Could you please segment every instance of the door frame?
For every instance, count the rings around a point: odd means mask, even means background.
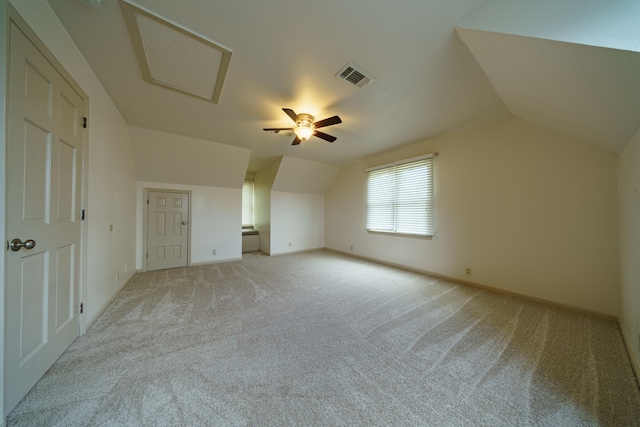
[[[11,23],[15,24],[27,37],[78,94],[84,102],[85,106],[82,115],[88,119],[90,110],[89,97],[76,81],[17,11],[8,1],[2,0],[0,6],[4,10],[0,13],[0,17],[6,25],[2,35],[0,53],[5,59],[6,68],[3,72],[3,88],[8,88],[9,78],[8,74],[10,47],[10,33]],[[81,220],[80,227],[79,275],[77,284],[78,296],[76,311],[78,318],[78,337],[86,332],[86,310],[81,314],[79,305],[84,303],[86,295],[87,272],[86,268],[87,252],[87,220]],[[79,217],[82,217],[81,212],[87,210],[88,200],[88,177],[89,127],[82,131],[82,151],[80,178],[80,196]],[[4,390],[5,386],[4,371],[4,360],[5,338],[4,334],[5,314],[3,308],[2,313],[0,337],[2,345],[0,359],[2,366],[0,400],[2,422],[3,426],[6,419],[4,404]],[[0,158],[4,167],[6,160],[7,138],[6,115],[9,108],[7,95],[4,91],[0,99],[6,107],[2,110],[3,116],[2,120],[5,124],[1,142],[2,153]],[[8,283],[4,267],[6,260],[7,252],[5,249],[2,259],[0,272],[2,282],[0,300],[4,309],[5,291]],[[7,203],[5,190],[2,205],[3,237],[6,242],[9,224],[6,223],[6,207]],[[2,176],[1,181],[2,189],[6,190],[6,176]]]
[[[4,59],[3,65],[0,69],[0,129],[4,129],[0,134],[0,168],[3,172],[0,175],[0,188],[6,195],[6,150],[7,148],[6,143],[7,139],[6,130],[8,98],[7,90],[8,86],[8,67],[7,63],[9,50],[7,45],[9,41],[9,11],[8,0],[0,0],[0,42],[0,58]],[[0,258],[0,311],[3,313],[0,317],[0,365],[2,368],[0,372],[0,425],[5,427],[6,419],[6,415],[4,405],[4,389],[5,383],[4,370],[5,336],[4,332],[5,324],[4,318],[5,296],[5,255]],[[2,242],[3,246],[6,239],[5,204],[5,197],[0,197],[0,233],[3,235]]]
[[[188,195],[188,216],[187,220],[189,225],[187,235],[187,267],[191,266],[191,237],[192,229],[191,225],[192,211],[191,204],[192,206],[192,192],[188,190],[158,188],[146,187],[143,190],[143,198],[142,202],[143,208],[143,217],[142,226],[143,230],[142,271],[147,273],[148,269],[148,230],[147,232],[148,223],[149,203],[148,205],[149,196],[149,192],[161,192],[186,194]]]

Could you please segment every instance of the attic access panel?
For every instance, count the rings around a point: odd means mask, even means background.
[[[197,34],[186,28],[170,22],[141,7],[124,0],[120,0],[123,12],[144,79],[148,82],[216,103],[218,103],[231,58],[232,51],[201,35]]]

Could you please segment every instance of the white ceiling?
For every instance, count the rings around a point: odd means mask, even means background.
[[[281,155],[325,163],[342,164],[451,131],[515,114],[619,153],[630,131],[640,126],[637,91],[640,86],[637,52],[623,55],[586,51],[584,57],[568,55],[572,48],[558,47],[558,42],[534,40],[521,35],[489,34],[479,25],[456,31],[456,25],[473,16],[480,16],[480,24],[488,21],[481,13],[497,3],[486,0],[351,0],[347,2],[338,0],[236,0],[140,0],[136,3],[175,23],[222,44],[234,52],[218,105],[144,82],[118,0],[104,0],[100,8],[87,7],[81,0],[49,0],[50,5],[87,59],[127,122],[134,126],[251,149],[250,171],[256,171]],[[291,146],[292,137],[262,132],[263,127],[289,127],[293,123],[280,108],[284,106],[320,119],[339,114],[344,123],[322,129],[338,138],[333,144],[314,138],[296,147]],[[371,73],[377,79],[361,90],[333,76],[349,61]],[[583,115],[585,99],[602,103]],[[616,113],[607,115],[598,124],[594,117],[612,110]],[[604,74],[610,78],[603,87],[596,79]],[[510,18],[503,12],[493,27]],[[521,59],[527,59],[533,68],[522,67]],[[563,85],[563,81],[575,81],[573,85]],[[594,3],[616,0],[588,0]],[[626,80],[613,81],[622,74]]]
[[[626,51],[475,30],[458,29],[512,114],[570,135],[618,154],[634,135],[640,126],[640,54]]]
[[[466,28],[539,38],[636,52],[640,51],[640,2],[635,0],[493,0],[458,25]]]

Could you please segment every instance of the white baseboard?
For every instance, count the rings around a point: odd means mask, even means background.
[[[564,308],[593,315],[615,321],[619,326],[625,347],[637,381],[640,387],[640,361],[638,359],[634,344],[636,341],[628,333],[620,321],[618,317],[577,307],[527,295],[492,287],[487,285],[462,280],[437,273],[393,263],[352,253],[329,248],[326,249],[344,254],[356,258],[374,262],[399,268],[429,275],[451,281],[502,293],[510,294],[515,296]]]
[[[450,276],[427,270],[400,264],[361,255],[355,253],[329,248],[326,249],[356,258],[378,263],[435,277],[454,282],[505,294],[551,305],[607,319],[611,321],[619,322],[617,316],[606,313],[599,312],[568,304],[562,303],[547,299],[496,287],[481,283],[469,281],[455,277]]]
[[[121,286],[117,288],[112,297],[107,300],[100,308],[96,313],[86,324],[84,329],[84,333],[86,333],[100,317],[106,310],[110,305],[116,298],[124,289],[128,285],[135,275],[135,273],[129,277],[125,280],[123,282]],[[85,310],[87,309],[85,302]]]
[[[316,248],[311,248],[299,250],[292,251],[278,252],[273,252],[267,254],[270,256],[276,256],[292,254],[308,252],[324,249],[324,247],[318,247]]]
[[[619,322],[619,325],[625,346],[634,372],[639,385],[640,385],[640,362],[637,357],[637,353],[634,345],[632,344],[636,341],[632,339],[625,328],[621,322]]]
[[[208,261],[195,263],[192,263],[188,266],[197,266],[222,263],[228,262],[241,261],[242,257],[239,258],[229,258],[225,259]]]

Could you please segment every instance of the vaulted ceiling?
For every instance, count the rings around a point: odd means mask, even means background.
[[[100,8],[89,7],[81,0],[49,0],[49,3],[93,69],[127,122],[134,126],[251,149],[250,170],[255,171],[281,156],[342,165],[369,155],[512,114],[565,133],[618,153],[640,127],[640,2],[633,0],[529,0],[516,2],[503,0],[395,0],[323,0],[238,0],[138,0],[136,4],[158,16],[227,47],[232,51],[230,65],[218,104],[153,85],[144,81],[119,0],[103,0]],[[314,138],[298,146],[291,146],[292,137],[263,132],[264,127],[290,127],[293,122],[281,111],[282,106],[320,119],[338,114],[344,122],[325,130],[338,138],[333,144]],[[375,81],[360,89],[334,76],[349,61],[375,76]]]

